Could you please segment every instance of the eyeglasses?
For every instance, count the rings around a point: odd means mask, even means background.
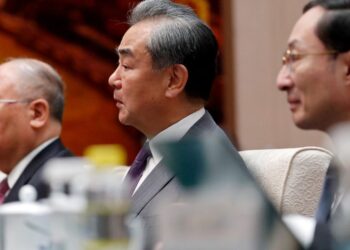
[[[0,99],[0,103],[8,104],[21,103],[27,103],[31,101],[26,99],[24,100],[8,99]]]
[[[287,49],[284,54],[282,58],[282,63],[283,65],[287,65],[289,69],[291,69],[291,65],[304,57],[311,55],[319,56],[326,55],[334,55],[338,53],[337,51],[329,50],[331,51],[316,52],[302,53],[289,49]]]

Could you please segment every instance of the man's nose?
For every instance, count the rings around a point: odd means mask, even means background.
[[[120,78],[119,69],[119,65],[115,70],[110,76],[108,82],[111,87],[118,88],[118,86],[120,83]]]
[[[281,91],[285,91],[291,88],[293,83],[291,78],[290,75],[290,71],[287,66],[288,65],[283,65],[277,77],[276,82],[277,88]]]

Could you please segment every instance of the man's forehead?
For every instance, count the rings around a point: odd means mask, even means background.
[[[0,66],[0,83],[5,82],[7,82],[10,77],[11,74],[9,72],[11,71],[5,66],[7,65],[3,64],[1,65]]]
[[[122,42],[116,49],[117,55],[120,57],[125,57],[134,58],[140,55],[144,55],[147,51],[145,42],[143,42],[139,40],[139,41],[126,42]]]
[[[0,75],[0,82],[1,96],[7,96],[9,93],[16,92],[17,89],[12,79],[5,75],[1,74]]]
[[[10,64],[6,63],[0,65],[0,84],[4,89],[5,87],[9,89],[15,88],[16,83],[19,76],[20,76],[19,73],[16,73],[15,68],[11,67],[10,68]]]
[[[146,45],[146,42],[144,41],[138,40],[140,41],[133,41],[129,43],[125,42],[123,42],[116,48],[116,52],[119,58],[120,57],[137,58],[141,56],[149,56],[149,52]]]
[[[316,34],[316,30],[318,22],[325,12],[324,8],[318,6],[311,9],[301,16],[295,25],[290,35],[288,43],[288,47],[295,47],[312,46],[316,43],[321,43]]]
[[[130,54],[130,52],[136,53],[135,52],[135,50],[142,49],[144,49],[149,41],[152,30],[154,27],[154,22],[143,21],[132,26],[128,29],[124,35],[118,48],[117,49],[118,54]],[[123,53],[118,53],[121,52]]]

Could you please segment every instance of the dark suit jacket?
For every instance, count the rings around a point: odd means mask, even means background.
[[[157,215],[154,208],[160,202],[171,203],[175,202],[179,199],[180,191],[180,186],[174,173],[171,172],[164,164],[164,162],[160,162],[159,164],[144,181],[131,198],[131,212],[142,219],[146,236],[146,244],[145,249],[152,249],[155,242],[155,227],[154,222]],[[212,136],[219,137],[220,142],[226,145],[224,146],[230,150],[236,165],[240,165],[245,167],[245,165],[239,154],[230,141],[224,132],[214,121],[208,112],[206,112],[203,117],[194,124],[186,134],[182,140],[191,137]]]
[[[335,195],[339,186],[339,171],[338,173],[339,164],[334,158],[330,164],[326,173],[325,180],[321,197],[316,215],[316,226],[313,241],[309,249],[312,250],[329,250],[334,249],[334,238],[331,231],[330,227],[332,222],[332,204],[334,201]]]
[[[49,190],[47,186],[42,177],[43,167],[48,160],[52,158],[72,156],[72,153],[64,147],[59,138],[51,143],[35,156],[32,160],[26,167],[21,175],[9,192],[4,201],[4,203],[13,202],[19,200],[18,194],[21,187],[28,184],[32,186],[37,189],[38,199],[47,198]]]

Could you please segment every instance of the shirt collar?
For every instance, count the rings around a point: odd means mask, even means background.
[[[36,155],[51,143],[55,140],[59,138],[57,137],[55,137],[44,142],[37,147],[24,157],[12,170],[9,174],[8,177],[8,183],[10,188],[12,188],[23,172],[29,163],[33,160]]]
[[[160,162],[162,158],[161,154],[157,149],[157,144],[160,143],[168,141],[177,141],[181,139],[189,130],[205,113],[205,109],[201,108],[172,125],[159,133],[149,141],[150,151],[151,149],[152,156],[156,163]]]

